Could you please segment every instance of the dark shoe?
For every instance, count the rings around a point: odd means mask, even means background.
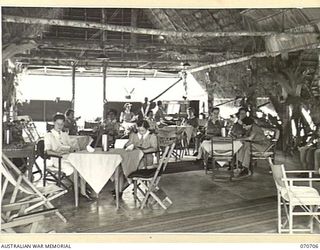
[[[194,156],[198,156],[198,152],[196,152],[192,155]]]
[[[244,167],[241,172],[240,172],[238,177],[240,177],[249,176],[251,173],[249,169]]]

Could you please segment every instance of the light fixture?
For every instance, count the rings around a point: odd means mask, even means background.
[[[183,67],[187,67],[191,66],[189,62],[187,61],[185,61],[182,65]]]

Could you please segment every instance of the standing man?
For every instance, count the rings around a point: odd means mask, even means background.
[[[144,99],[144,103],[143,103],[139,112],[139,120],[147,119],[146,118],[150,108],[150,103],[149,105],[148,99],[146,96]]]

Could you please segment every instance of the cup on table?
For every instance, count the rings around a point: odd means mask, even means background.
[[[102,137],[102,150],[104,151],[108,151],[108,135],[107,134],[103,134]]]
[[[224,127],[222,128],[221,129],[221,133],[222,137],[226,137],[226,128]]]

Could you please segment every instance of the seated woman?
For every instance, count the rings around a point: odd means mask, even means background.
[[[136,121],[137,117],[135,115],[131,110],[132,104],[128,103],[127,102],[124,106],[124,110],[121,112],[119,121],[122,122],[130,123]]]
[[[189,135],[190,140],[193,139],[195,143],[195,147],[196,149],[198,148],[198,144],[197,135],[199,127],[199,121],[197,117],[195,115],[195,110],[191,107],[190,106],[187,110],[187,118],[184,119],[181,124],[183,126],[192,126],[193,129],[192,130],[191,135]],[[196,154],[197,154],[197,152],[193,153]]]
[[[156,122],[160,122],[162,124],[166,125],[166,121],[165,117],[166,113],[162,104],[162,101],[158,101],[157,104],[157,110],[155,114],[155,120]]]
[[[237,157],[238,161],[242,164],[242,170],[239,174],[239,177],[242,176],[250,175],[250,169],[249,171],[251,156],[251,146],[256,151],[262,152],[265,151],[270,144],[270,142],[266,136],[265,135],[263,129],[258,126],[251,117],[247,117],[242,120],[242,121],[244,128],[246,131],[246,136],[241,138],[240,140],[243,141],[243,145],[239,151],[238,150]]]
[[[187,110],[187,117],[182,123],[182,125],[189,125],[191,126],[196,130],[199,126],[198,118],[195,116],[195,112],[193,108],[191,107],[190,106]]]
[[[125,144],[124,148],[127,150],[132,150],[137,149],[143,151],[144,155],[139,164],[138,169],[153,165],[153,160],[154,160],[152,152],[156,152],[158,149],[158,145],[157,138],[154,134],[149,132],[149,124],[146,120],[142,120],[137,122],[137,132],[132,132],[129,136],[129,141]],[[120,198],[123,192],[129,185],[127,180],[123,174],[119,180],[120,184]],[[112,194],[115,198],[115,190],[113,190]]]
[[[70,135],[76,135],[78,134],[78,130],[77,123],[76,123],[78,118],[75,118],[74,115],[74,110],[72,109],[67,109],[67,111],[65,113],[65,119],[64,130]]]
[[[121,128],[122,131],[124,131],[124,135],[127,137],[135,125],[135,121],[136,122],[138,118],[131,110],[131,106],[133,106],[129,103],[126,103],[124,106],[124,110],[121,112],[119,120],[121,124],[120,128]]]
[[[70,152],[71,153],[79,150],[79,146],[72,141],[67,133],[62,131],[64,127],[65,118],[66,117],[62,114],[57,113],[53,118],[54,128],[44,136],[45,151],[49,154],[55,155],[62,156],[61,163],[61,171],[67,176],[73,175],[74,168],[67,158]],[[91,198],[86,192],[85,182],[81,177],[81,186],[80,184],[81,195],[91,200]],[[58,168],[58,158],[52,158],[53,166]]]
[[[154,152],[158,150],[158,145],[157,138],[154,134],[149,131],[150,126],[148,122],[149,121],[143,120],[142,121],[138,121],[137,126],[137,133],[131,133],[129,137],[129,141],[126,143],[125,148],[139,149],[143,151],[145,154],[143,158],[140,163],[139,168],[148,166],[153,165],[153,155],[148,153]]]

